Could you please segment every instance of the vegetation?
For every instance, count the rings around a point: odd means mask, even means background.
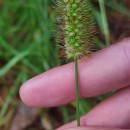
[[[53,20],[54,18],[53,9],[51,8],[52,2],[48,0],[0,0],[0,129],[5,130],[14,130],[14,128],[21,130],[42,130],[46,129],[50,130],[55,128],[75,118],[75,103],[71,103],[67,105],[56,108],[40,109],[31,109],[26,107],[22,104],[20,100],[18,91],[21,84],[30,78],[58,65],[63,64],[59,62],[56,43],[54,39],[54,35],[53,31],[54,25]],[[130,14],[129,10],[130,6],[130,0],[92,0],[94,7],[93,9],[96,21],[97,26],[95,40],[96,38],[96,44],[98,48],[102,48],[121,39],[130,35],[130,30],[129,32],[130,24]],[[109,95],[105,95],[87,100],[81,100],[80,107],[80,113],[83,114],[90,110],[92,107]],[[29,109],[29,115],[22,114]],[[13,122],[17,120],[18,124]]]

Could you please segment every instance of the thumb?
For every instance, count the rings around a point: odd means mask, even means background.
[[[67,130],[126,130],[124,129],[112,128],[108,128],[94,127],[77,127],[73,128],[65,129]]]

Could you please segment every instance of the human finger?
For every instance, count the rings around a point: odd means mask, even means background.
[[[85,126],[94,127],[102,127],[115,128],[126,129],[130,129],[130,95],[130,87],[126,87],[128,88],[125,88],[116,93],[104,101],[99,104],[94,108],[87,114],[85,116],[81,117],[81,126],[87,127]],[[74,121],[72,122],[67,124],[63,126],[56,130],[64,130],[70,128],[76,127],[76,121]]]
[[[124,87],[130,84],[130,39],[129,39],[121,41],[119,44],[116,44],[102,50],[88,56],[80,60],[79,61],[79,85],[80,89],[79,89],[81,98],[82,97],[90,97],[95,96],[114,90]],[[65,65],[51,70],[35,77],[23,84],[20,90],[20,94],[23,101],[25,103],[30,106],[35,107],[50,107],[65,104],[75,99],[75,92],[74,65],[75,64],[72,63]]]
[[[126,129],[118,129],[118,128],[102,128],[102,127],[75,127],[75,128],[65,129],[65,130],[126,130]],[[128,130],[128,129],[127,130]]]

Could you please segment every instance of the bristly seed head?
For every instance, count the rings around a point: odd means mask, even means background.
[[[61,51],[63,51],[64,49],[65,55],[68,59],[74,59],[75,57],[79,58],[89,53],[93,45],[93,40],[94,24],[93,15],[91,5],[89,0],[55,0],[56,8],[55,8],[60,17],[57,22],[58,22],[60,29],[59,29],[60,31],[58,37],[58,41],[61,45]]]

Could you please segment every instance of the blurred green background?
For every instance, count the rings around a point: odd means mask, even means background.
[[[40,109],[32,109],[28,107],[21,103],[19,96],[19,89],[21,84],[30,78],[41,73],[61,64],[62,64],[58,57],[58,53],[53,33],[54,25],[53,21],[54,17],[54,13],[51,0],[0,0],[0,130],[52,130],[62,125],[67,122],[75,119],[75,103],[71,103],[67,105],[56,108]],[[103,48],[108,45],[116,42],[130,35],[130,0],[91,0],[93,5],[93,10],[95,17],[96,34],[95,37],[96,41],[95,42],[98,48]],[[80,109],[81,114],[88,112],[91,108],[111,94],[107,94],[94,98],[81,100]]]

